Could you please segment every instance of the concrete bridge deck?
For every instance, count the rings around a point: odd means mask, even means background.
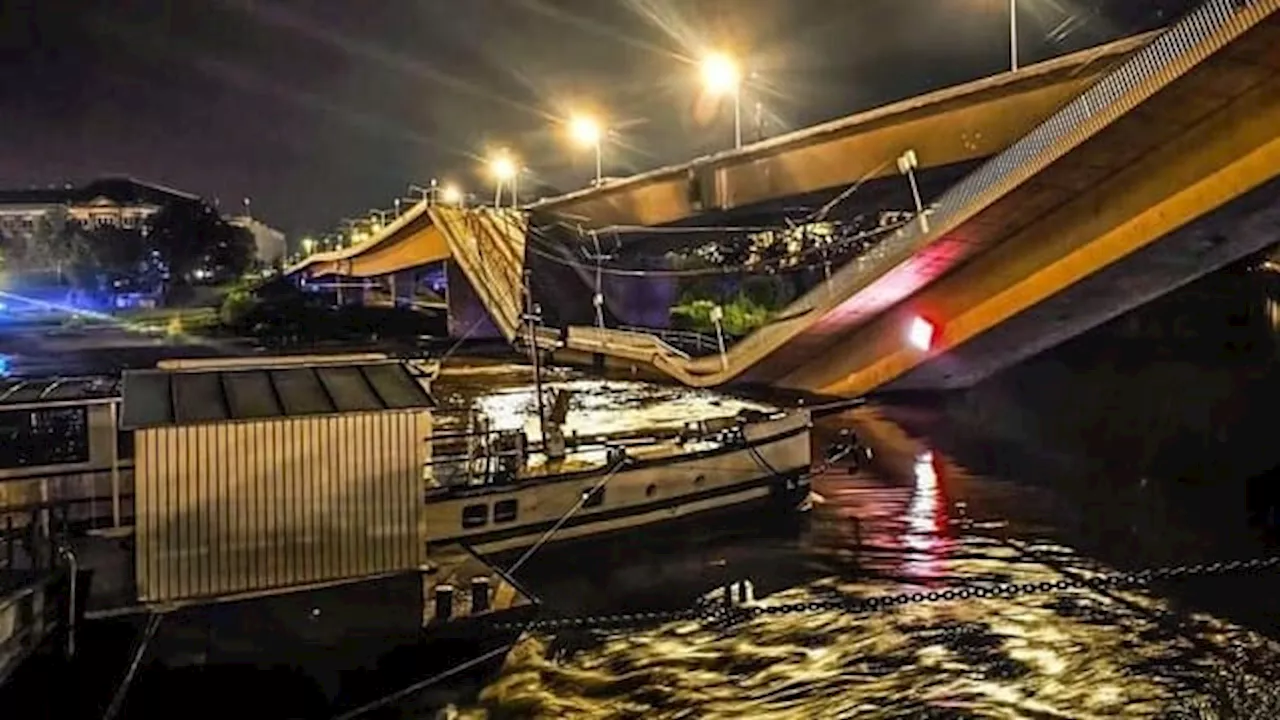
[[[1153,34],[1130,38],[864,112],[726,152],[533,203],[525,210],[559,216],[589,228],[616,225],[652,226],[678,221],[706,212],[730,209],[896,174],[894,161],[905,149],[914,148],[924,169],[989,157],[1001,151],[1148,42]],[[342,250],[314,254],[287,270],[291,273],[375,277],[450,258],[445,237],[432,225],[425,202],[415,205],[367,241]]]
[[[631,336],[615,350],[611,338],[594,328],[570,328],[567,349],[579,352],[601,352],[650,365],[692,386],[712,386],[734,381],[749,381],[833,395],[858,395],[888,386],[945,387],[975,382],[982,374],[948,359],[954,350],[1032,308],[1170,236],[1184,249],[1197,238],[1227,236],[1214,250],[1163,262],[1167,290],[1280,238],[1272,181],[1280,171],[1280,0],[1247,3],[1214,0],[1172,27],[1068,105],[945,194],[927,226],[916,222],[788,308],[779,320],[731,347],[725,356],[689,360],[664,351],[656,338],[648,349]],[[1072,325],[1075,333],[1150,298],[1150,287],[1128,298],[1112,295],[1113,306],[1080,315]],[[907,343],[906,330],[914,316],[929,319],[938,332],[928,352]],[[1026,330],[1021,346],[1041,348],[1049,336],[1064,339],[1063,327],[1050,323]],[[987,361],[982,371],[993,372],[1000,364]],[[1016,353],[1006,353],[1003,363],[1019,360]],[[1228,206],[1242,197],[1248,207]]]
[[[1211,0],[1172,27],[1129,48],[1104,73],[1072,87],[1073,100],[1061,102],[1007,140],[1005,149],[943,195],[926,222],[914,222],[786,309],[776,321],[729,348],[725,356],[691,359],[656,339],[573,326],[558,350],[571,354],[601,354],[654,369],[693,386],[749,381],[836,395],[857,395],[894,384],[935,388],[971,382],[1018,354],[1087,327],[1276,239],[1273,181],[1280,172],[1280,0]],[[1144,289],[1131,295],[1112,292],[1110,303],[1056,322],[1028,325],[1000,351],[962,368],[953,361],[1015,321],[1089,286],[1094,276],[1125,282],[1124,267],[1145,261]],[[633,201],[608,201],[610,187],[543,203],[540,209],[600,208],[601,222],[674,220],[707,204],[680,204],[680,194],[665,185],[676,178],[633,181]],[[724,182],[733,172],[719,171],[717,187],[739,189],[716,193],[718,209],[757,202],[772,192],[795,191],[801,181],[783,186],[774,172],[765,180],[749,181],[752,164],[743,152],[739,185]],[[861,146],[860,168],[887,166],[904,150],[931,139],[920,124],[915,131]],[[473,244],[523,244],[525,227],[493,221]],[[938,330],[932,348],[923,352],[906,342],[906,327],[914,317],[926,317]],[[378,247],[385,237],[350,255],[346,262],[397,254]],[[869,121],[859,133],[891,133],[883,126]],[[1221,235],[1224,239],[1201,253],[1196,243]],[[964,159],[944,152],[961,144],[938,146],[935,158]],[[684,188],[701,186],[695,168],[686,176]],[[1184,257],[1160,256],[1160,247],[1177,248]],[[509,338],[520,331],[511,321],[501,323]],[[386,235],[390,238],[411,238],[416,231]],[[931,157],[917,149],[923,165]]]

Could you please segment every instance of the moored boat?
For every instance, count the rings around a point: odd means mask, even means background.
[[[428,549],[461,542],[486,555],[687,519],[718,511],[772,503],[788,509],[799,507],[809,495],[808,474],[811,462],[810,413],[802,409],[772,413],[746,413],[730,418],[693,423],[675,432],[649,432],[565,441],[553,424],[541,448],[530,447],[523,433],[476,431],[452,437],[466,441],[466,451],[433,456],[432,488],[427,491],[424,523]],[[438,437],[437,449],[452,438]]]

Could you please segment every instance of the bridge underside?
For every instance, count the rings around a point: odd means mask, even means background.
[[[966,369],[943,356],[1165,237],[1179,244],[1174,232],[1280,176],[1280,27],[1272,18],[1211,62],[1206,63],[1028,182],[1021,191],[996,204],[970,222],[970,242],[1000,228],[1019,228],[1017,232],[902,304],[825,348],[822,359],[774,377],[781,385],[837,395],[866,393],[902,378],[903,387],[950,387],[970,383],[1020,358],[1023,352],[996,363],[991,357]],[[1147,279],[1164,288],[1148,287],[1148,294],[1160,294],[1266,244],[1268,236],[1247,221],[1264,217],[1246,207],[1238,220],[1255,229],[1230,233],[1215,255],[1201,253]],[[915,314],[938,320],[940,336],[932,359],[903,346],[903,329]],[[1041,329],[1029,347],[1041,348],[1095,325],[1107,316],[1082,312],[1075,323]],[[925,371],[911,380],[902,376],[927,361],[951,370]],[[1249,202],[1266,206],[1280,200],[1264,189]],[[1142,255],[1132,271],[1117,266],[1114,278],[1142,271]],[[1218,227],[1230,230],[1232,211],[1228,208]],[[1141,303],[1139,290],[1119,311]],[[1193,226],[1185,235],[1193,245],[1197,234]]]
[[[1106,323],[1204,275],[1280,242],[1280,180],[1272,180],[1237,200],[1147,246],[1011,318],[944,355],[928,360],[877,390],[886,391],[941,390],[967,388],[1000,371]]]
[[[991,330],[1112,266],[1124,277],[1124,260],[1176,231],[1280,176],[1280,25],[1273,16],[1280,3],[1272,1],[1241,7],[1211,2],[1191,23],[1184,22],[1171,43],[1157,44],[1001,156],[994,159],[939,200],[945,212],[933,228],[887,241],[880,255],[842,269],[826,288],[809,293],[782,319],[734,346],[726,356],[681,361],[656,344],[629,337],[614,350],[603,350],[615,340],[580,330],[576,349],[621,355],[631,362],[646,363],[689,384],[703,386],[746,381],[833,395],[858,396],[900,381],[901,387],[952,387],[975,381],[996,369],[1101,321],[1107,313],[1080,313],[1076,323],[1038,332],[1024,351],[1000,358],[975,346],[972,355],[983,360],[963,369],[946,358]],[[1148,278],[1147,297],[1165,291],[1266,243],[1266,232],[1247,222],[1236,240],[1223,243],[1218,251]],[[917,351],[905,340],[906,327],[915,316],[930,318],[940,329],[930,352]],[[1208,26],[1205,16],[1220,24],[1201,40],[1195,37]],[[1117,312],[1141,302],[1141,290]]]

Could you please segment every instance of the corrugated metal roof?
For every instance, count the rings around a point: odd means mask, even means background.
[[[115,378],[96,377],[54,378],[20,378],[0,380],[0,407],[22,404],[49,402],[65,402],[86,400],[103,400],[118,396],[120,391],[118,382]]]
[[[435,407],[432,398],[404,364],[395,361],[370,364],[322,365],[311,367],[273,367],[196,370],[155,370],[127,371],[124,375],[124,397],[121,425],[125,430],[237,420],[258,420],[271,418]]]

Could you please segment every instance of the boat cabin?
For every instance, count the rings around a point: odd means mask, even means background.
[[[122,428],[134,431],[136,514],[135,546],[137,598],[141,603],[221,598],[418,570],[426,559],[420,532],[424,474],[430,446],[432,398],[410,365],[392,359],[313,357],[171,363],[165,368],[125,372]]]

